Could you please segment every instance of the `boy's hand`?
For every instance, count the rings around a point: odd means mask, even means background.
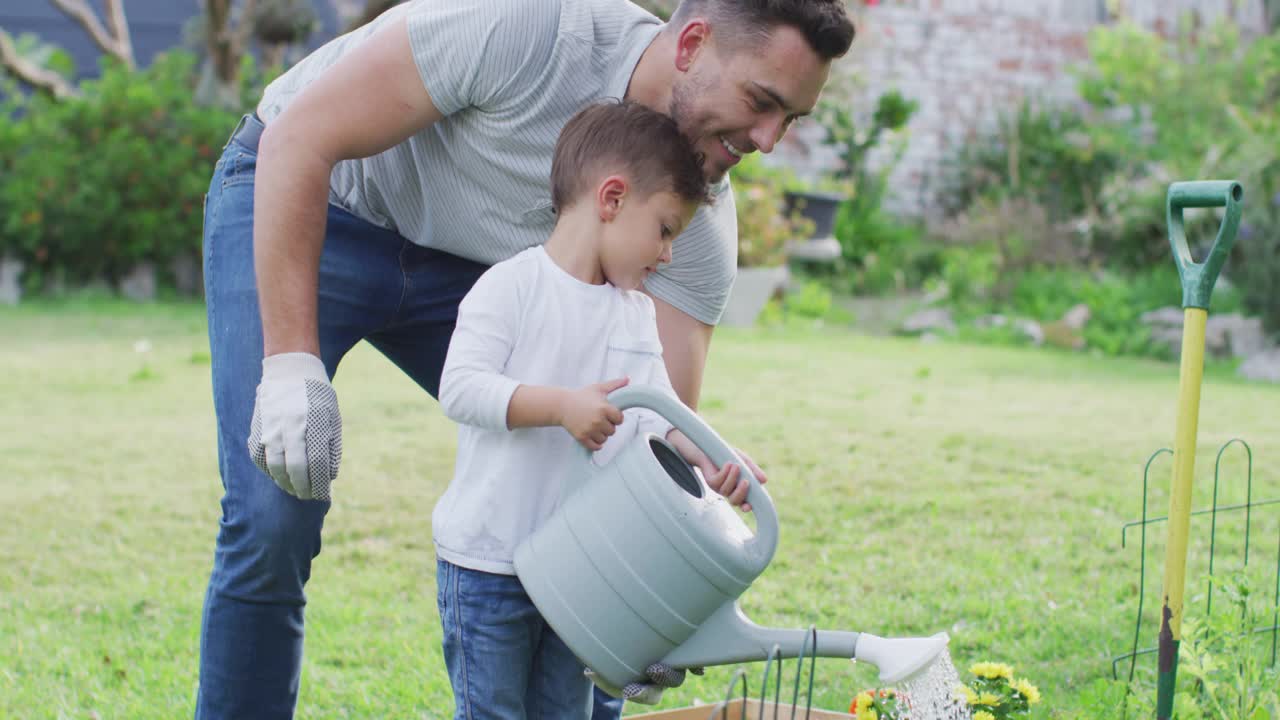
[[[621,378],[587,386],[576,390],[567,391],[561,406],[559,423],[584,447],[593,452],[599,450],[624,420],[623,412],[608,402],[606,395],[628,384],[628,378]]]
[[[751,512],[751,505],[745,501],[750,487],[748,482],[739,475],[739,466],[734,463],[726,463],[723,467],[717,468],[708,456],[681,432],[673,429],[666,437],[686,461],[700,470],[709,487],[727,498],[732,505],[739,506],[745,512]],[[762,485],[767,482],[767,477],[750,457],[740,450],[735,448],[734,453]]]

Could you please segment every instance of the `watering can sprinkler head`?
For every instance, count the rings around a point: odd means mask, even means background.
[[[926,670],[947,646],[949,639],[947,632],[940,632],[930,637],[914,638],[884,638],[865,632],[859,634],[854,653],[854,659],[868,662],[877,666],[880,671],[880,681],[888,686],[909,680]]]

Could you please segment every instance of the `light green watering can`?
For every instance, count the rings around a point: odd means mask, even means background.
[[[737,463],[750,486],[747,498],[757,519],[754,534],[725,499],[708,487],[666,440],[650,433],[629,442],[607,466],[597,466],[586,456],[583,481],[569,484],[568,495],[551,518],[517,548],[513,564],[529,596],[554,630],[583,663],[614,688],[645,681],[645,669],[654,662],[684,668],[767,660],[777,645],[783,659],[809,655],[850,658],[877,665],[882,683],[900,683],[925,669],[950,640],[945,632],[926,638],[887,639],[861,632],[817,631],[815,644],[810,631],[768,628],[754,624],[743,614],[736,601],[773,558],[780,528],[772,499],[727,445],[710,427],[676,399],[654,388],[640,385],[615,390],[608,398],[620,410],[642,406],[663,415],[719,465]]]

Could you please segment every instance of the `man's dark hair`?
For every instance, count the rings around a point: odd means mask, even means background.
[[[854,40],[855,28],[842,0],[683,0],[671,16],[670,27],[679,27],[694,17],[703,16],[709,20],[714,31],[730,39],[731,46],[736,45],[750,49],[758,48],[768,38],[775,27],[782,25],[793,27],[802,33],[809,45],[819,56],[828,61],[845,55]]]
[[[559,213],[574,203],[600,179],[608,174],[621,173],[628,177],[635,192],[644,195],[662,191],[672,192],[687,203],[703,203],[709,200],[708,185],[702,169],[702,157],[669,116],[634,102],[613,100],[591,104],[572,117],[561,131],[554,153],[551,174],[552,207]]]

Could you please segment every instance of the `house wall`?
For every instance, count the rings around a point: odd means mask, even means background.
[[[1263,0],[916,0],[882,0],[870,4],[852,3],[859,32],[849,55],[841,60],[835,72],[861,80],[852,98],[855,107],[869,115],[881,93],[895,88],[920,105],[908,128],[908,147],[891,177],[890,205],[901,212],[926,214],[933,209],[941,162],[958,146],[992,124],[1002,110],[1013,109],[1024,96],[1066,103],[1076,99],[1071,67],[1087,62],[1087,32],[1122,15],[1161,33],[1175,29],[1178,17],[1195,17],[1200,23],[1227,16],[1248,31],[1263,28]],[[821,128],[812,126],[790,138],[772,160],[795,168],[803,175],[812,176],[834,165],[834,151],[820,145]],[[884,161],[883,151],[872,160]]]
[[[0,27],[15,37],[28,32],[69,52],[76,63],[78,77],[94,77],[98,75],[100,52],[87,32],[76,22],[68,17],[48,0],[7,0],[0,3]],[[201,0],[123,0],[136,59],[141,66],[148,65],[156,53],[184,44],[183,32],[187,22],[203,12]],[[334,37],[343,20],[343,12],[356,13],[363,4],[357,0],[310,0],[320,25],[306,45],[311,49]],[[102,0],[87,0],[105,24],[105,15]]]
[[[86,31],[47,0],[18,0],[0,3],[0,27],[15,37],[29,32],[47,42],[67,50],[74,60],[80,76],[97,76],[100,52]],[[125,8],[136,59],[143,65],[148,64],[156,53],[182,42],[182,27],[187,19],[200,12],[199,0],[126,0]],[[101,18],[105,18],[102,0],[87,0]]]

